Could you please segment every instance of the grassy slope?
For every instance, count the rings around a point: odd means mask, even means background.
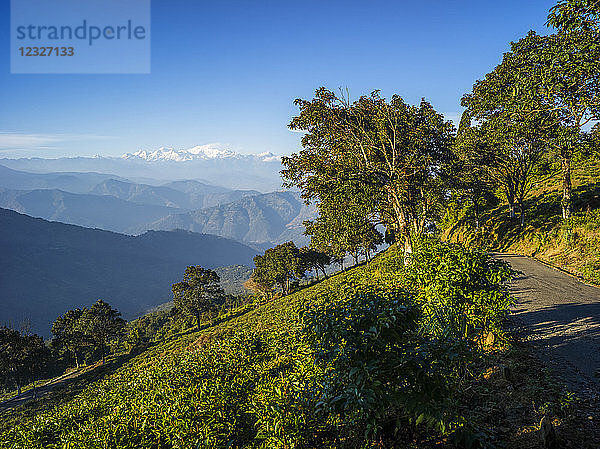
[[[495,250],[511,252],[532,256],[577,275],[591,282],[600,284],[600,161],[589,161],[576,164],[573,175],[573,216],[569,224],[562,223],[560,206],[561,194],[558,176],[534,189],[527,201],[525,226],[521,227],[517,220],[509,220],[508,207],[504,205],[485,213],[480,231],[476,231],[473,219],[468,214],[459,216],[458,220],[452,220],[444,234],[446,239],[470,244]]]
[[[305,302],[314,301],[320,290],[336,288],[352,273],[347,272],[332,277],[307,291],[302,291],[264,304],[242,315],[197,332],[185,334],[153,347],[111,372],[107,369],[87,378],[87,382],[94,381],[87,387],[82,389],[81,382],[58,392],[50,399],[31,404],[11,415],[3,415],[0,424],[0,447],[10,441],[17,447],[35,447],[33,440],[46,444],[53,443],[60,447],[61,440],[89,442],[81,432],[65,432],[59,440],[38,435],[21,438],[7,434],[15,424],[27,422],[40,423],[52,416],[77,415],[72,421],[79,424],[85,422],[92,433],[99,430],[108,422],[117,426],[121,424],[143,423],[142,429],[127,427],[127,432],[141,433],[151,440],[153,436],[166,443],[164,438],[177,447],[186,447],[185,438],[178,438],[176,429],[152,428],[154,423],[160,425],[180,419],[181,415],[190,413],[185,408],[194,406],[195,386],[202,376],[200,372],[194,372],[195,358],[204,346],[218,340],[234,339],[242,334],[253,334],[269,328],[278,337],[283,346],[300,325],[298,313],[303,310]],[[271,360],[273,368],[286,363],[285,356],[276,356]],[[101,448],[105,442],[110,445],[116,443],[99,438],[97,443]],[[180,404],[182,409],[174,410]],[[164,400],[154,400],[160,396]]]
[[[389,252],[369,265],[349,270],[289,296],[277,299],[201,330],[185,334],[155,346],[133,358],[124,356],[113,364],[91,373],[65,389],[53,393],[49,399],[35,402],[13,413],[0,416],[0,447],[28,448],[45,447],[218,447],[237,444],[228,440],[232,430],[241,435],[247,426],[247,415],[237,407],[241,404],[260,404],[260,398],[246,396],[241,386],[260,383],[263,391],[271,389],[286,390],[286,377],[279,374],[292,370],[300,376],[310,376],[314,366],[296,366],[295,354],[302,350],[302,343],[295,338],[301,324],[300,312],[317,304],[324,291],[338,291],[357,277],[366,275],[376,278],[382,274],[381,260],[390,256]],[[537,447],[536,424],[544,412],[569,429],[569,401],[541,370],[534,370],[536,376],[531,375],[532,360],[516,346],[492,352],[469,380],[463,399],[468,406],[468,419],[476,426],[485,429],[483,440],[501,441],[509,447]],[[446,440],[422,435],[406,443],[406,447],[448,447]],[[204,424],[207,419],[221,419],[222,434],[208,434]],[[499,368],[503,363],[511,366],[513,374],[510,382],[503,379]],[[292,420],[296,414],[292,407],[287,417]],[[291,406],[284,397],[281,406]],[[269,413],[266,409],[255,412]],[[258,440],[253,447],[261,446]]]

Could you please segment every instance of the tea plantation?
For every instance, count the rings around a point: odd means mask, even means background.
[[[480,373],[491,334],[497,343],[503,339],[502,325],[512,300],[503,286],[512,274],[510,267],[478,251],[432,240],[420,243],[411,264],[405,268],[403,253],[394,247],[364,265],[346,271],[284,297],[250,307],[218,323],[208,323],[203,331],[184,334],[157,344],[76,393],[58,392],[34,407],[18,409],[0,419],[0,446],[14,448],[245,448],[424,447],[457,444],[467,448],[486,444],[482,421],[476,416],[471,393]]]

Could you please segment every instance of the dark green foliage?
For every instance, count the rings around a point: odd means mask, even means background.
[[[452,393],[453,374],[457,368],[456,361],[447,356],[451,353],[446,343],[421,333],[419,321],[421,314],[412,294],[401,290],[373,285],[357,289],[341,299],[321,306],[310,312],[306,319],[317,362],[323,369],[325,374],[316,412],[325,420],[337,423],[337,431],[349,442],[344,445],[351,447],[377,440],[390,442],[398,439],[398,434],[413,430],[415,426],[423,423],[443,431],[453,418],[449,404]]]
[[[372,223],[381,223],[396,233],[398,242],[402,239],[407,252],[411,251],[411,233],[422,233],[435,217],[443,193],[439,186],[445,167],[452,159],[453,127],[424,98],[418,106],[407,105],[399,95],[393,95],[388,101],[376,91],[353,102],[344,96],[340,97],[325,88],[319,88],[312,100],[295,100],[300,112],[289,124],[291,129],[304,131],[301,152],[281,159],[285,168],[282,173],[288,187],[299,187],[306,202],[316,202],[322,220],[335,222],[334,232],[340,229],[354,229],[362,227],[361,221],[354,219],[357,215]]]
[[[378,245],[383,243],[383,236],[376,228],[373,223],[358,206],[347,201],[337,201],[320,205],[320,216],[312,221],[308,220],[304,222],[306,229],[305,234],[311,237],[310,246],[338,260],[342,260],[348,254],[352,256],[356,265],[360,256],[364,255],[366,260],[370,259],[372,253],[376,251]]]
[[[463,97],[463,104],[468,107],[472,116],[485,124],[491,123],[494,129],[499,130],[500,141],[493,139],[502,150],[504,137],[513,142],[516,137],[544,151],[549,158],[560,162],[563,187],[562,210],[565,221],[571,216],[572,163],[582,146],[582,131],[585,125],[600,117],[600,43],[598,30],[576,30],[541,36],[530,30],[527,36],[511,44],[511,51],[505,53],[501,64],[474,85],[472,93]],[[502,151],[498,151],[499,161],[503,160]],[[501,164],[496,163],[497,168],[501,168]]]
[[[112,345],[117,346],[124,335],[126,322],[120,318],[121,314],[118,310],[114,309],[107,303],[99,298],[90,308],[86,310],[82,316],[82,326],[85,334],[87,334],[96,347],[100,349],[102,356],[102,360],[104,361],[107,349]]]
[[[332,256],[326,253],[310,248],[306,247],[302,247],[300,250],[301,259],[305,269],[309,271],[314,270],[318,280],[319,274],[319,269],[323,274],[324,279],[327,276],[326,271],[326,267],[332,263]]]
[[[32,381],[42,378],[48,367],[50,360],[50,351],[46,346],[42,338],[37,335],[22,334],[15,330],[4,326],[0,328],[0,387],[5,388],[16,386],[19,395],[23,386]]]
[[[548,18],[548,25],[555,27],[564,31],[571,31],[579,29],[588,30],[600,30],[600,3],[596,0],[559,0],[556,6],[551,9]]]
[[[223,290],[220,285],[220,280],[218,275],[212,270],[204,268],[200,266],[188,266],[185,271],[183,281],[172,285],[172,289],[175,307],[181,311],[194,317],[199,330],[202,321],[202,317],[216,310],[217,304],[223,303],[225,295]]]
[[[51,344],[54,350],[60,353],[66,351],[78,367],[84,355],[92,357],[95,350],[101,355],[103,362],[108,351],[112,348],[116,349],[125,335],[126,322],[121,317],[121,313],[99,298],[90,308],[76,309],[70,310],[55,320],[52,327],[53,339]]]
[[[52,332],[53,336],[52,343],[52,347],[59,352],[66,351],[72,358],[75,363],[76,367],[79,367],[81,359],[81,351],[86,347],[90,346],[91,342],[90,336],[86,332],[82,318],[86,310],[77,308],[68,311],[63,315],[57,318],[52,326]]]
[[[434,239],[427,239],[419,243],[419,248],[413,257],[413,263],[407,268],[407,279],[418,288],[418,300],[425,314],[425,323],[432,333],[453,338],[463,338],[473,341],[477,336],[490,332],[498,334],[502,332],[502,325],[513,302],[504,284],[516,274],[506,262],[494,259],[479,249],[468,249],[461,245],[440,242]]]

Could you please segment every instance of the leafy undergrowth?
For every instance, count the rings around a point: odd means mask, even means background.
[[[484,253],[434,241],[422,242],[408,270],[404,266],[402,253],[393,247],[370,263],[345,272],[293,294],[222,318],[220,322],[156,345],[128,360],[127,356],[90,372],[46,398],[1,417],[0,446],[18,448],[61,447],[112,448],[222,448],[433,447],[537,447],[527,445],[542,412],[561,419],[563,397],[557,387],[536,388],[512,349],[501,327],[511,301],[502,284],[513,274],[504,263],[490,259]],[[507,377],[502,365],[513,366],[513,377]]]

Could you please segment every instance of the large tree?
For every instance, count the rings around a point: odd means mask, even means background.
[[[480,230],[482,209],[494,202],[495,197],[494,192],[497,187],[497,183],[486,168],[481,164],[478,149],[480,142],[477,128],[472,125],[470,112],[466,109],[462,115],[455,144],[455,160],[452,168],[451,193],[452,200],[471,208],[476,230]]]
[[[383,242],[383,237],[374,224],[374,220],[364,213],[356,197],[341,197],[339,201],[320,203],[319,208],[320,215],[314,220],[309,220],[304,222],[306,229],[305,234],[311,237],[311,247],[338,259],[343,258],[345,254],[350,254],[357,264],[360,256],[364,254],[367,259],[377,246]]]
[[[487,181],[490,185],[499,185],[508,203],[511,218],[516,217],[515,208],[519,206],[521,226],[524,224],[525,200],[541,167],[540,163],[548,148],[539,135],[539,129],[543,124],[530,120],[516,122],[500,108],[492,113],[486,110],[478,110],[478,99],[473,95],[467,95],[463,100],[463,105],[468,107],[467,112],[479,120],[477,126],[465,127],[457,137],[456,145],[460,160],[474,172],[470,175],[466,173],[466,185],[476,189],[479,196],[485,192],[483,182]],[[471,179],[473,175],[480,177],[480,180]],[[538,119],[541,115],[534,115]]]
[[[282,159],[285,169],[281,172],[288,186],[299,187],[306,202],[315,201],[322,216],[324,207],[350,195],[362,202],[361,207],[364,216],[378,215],[378,220],[402,239],[406,253],[412,252],[411,228],[421,229],[414,224],[426,222],[422,218],[430,212],[432,182],[440,176],[442,168],[450,161],[452,154],[453,127],[424,100],[417,106],[408,105],[396,94],[388,102],[376,91],[353,102],[324,88],[319,88],[311,101],[298,99],[295,103],[300,108],[300,114],[292,119],[290,125],[292,129],[306,131],[302,141],[303,151]]]
[[[486,116],[500,114],[510,123],[537,123],[537,137],[556,154],[561,166],[563,193],[562,207],[564,220],[571,216],[571,168],[573,157],[581,145],[582,128],[588,123],[600,117],[600,40],[598,32],[576,29],[542,37],[531,31],[526,37],[511,45],[511,51],[505,54],[502,63],[482,80],[476,82],[468,99],[471,107]]]
[[[0,378],[6,388],[11,380],[16,384],[18,394],[21,394],[22,387],[29,381],[34,381],[40,377],[49,359],[49,351],[42,338],[35,334],[29,335],[23,335],[13,329],[6,327],[0,327]]]
[[[316,274],[317,280],[319,279],[319,270],[323,273],[323,277],[327,278],[326,267],[330,265],[332,261],[332,256],[324,252],[319,251],[315,249],[307,247],[301,247],[300,250],[300,256],[305,269],[309,270],[313,270]]]
[[[180,310],[193,316],[196,320],[198,330],[201,326],[202,316],[215,310],[216,305],[222,302],[225,296],[224,292],[220,285],[220,279],[218,275],[215,271],[198,266],[188,266],[185,271],[182,282],[176,283],[172,285],[172,289],[175,307]]]
[[[77,368],[79,368],[81,360],[81,351],[92,343],[90,337],[85,332],[85,325],[82,319],[87,309],[76,308],[68,311],[63,315],[58,317],[54,322],[52,326],[52,333],[53,335],[52,346],[60,351],[64,349],[72,356]]]

